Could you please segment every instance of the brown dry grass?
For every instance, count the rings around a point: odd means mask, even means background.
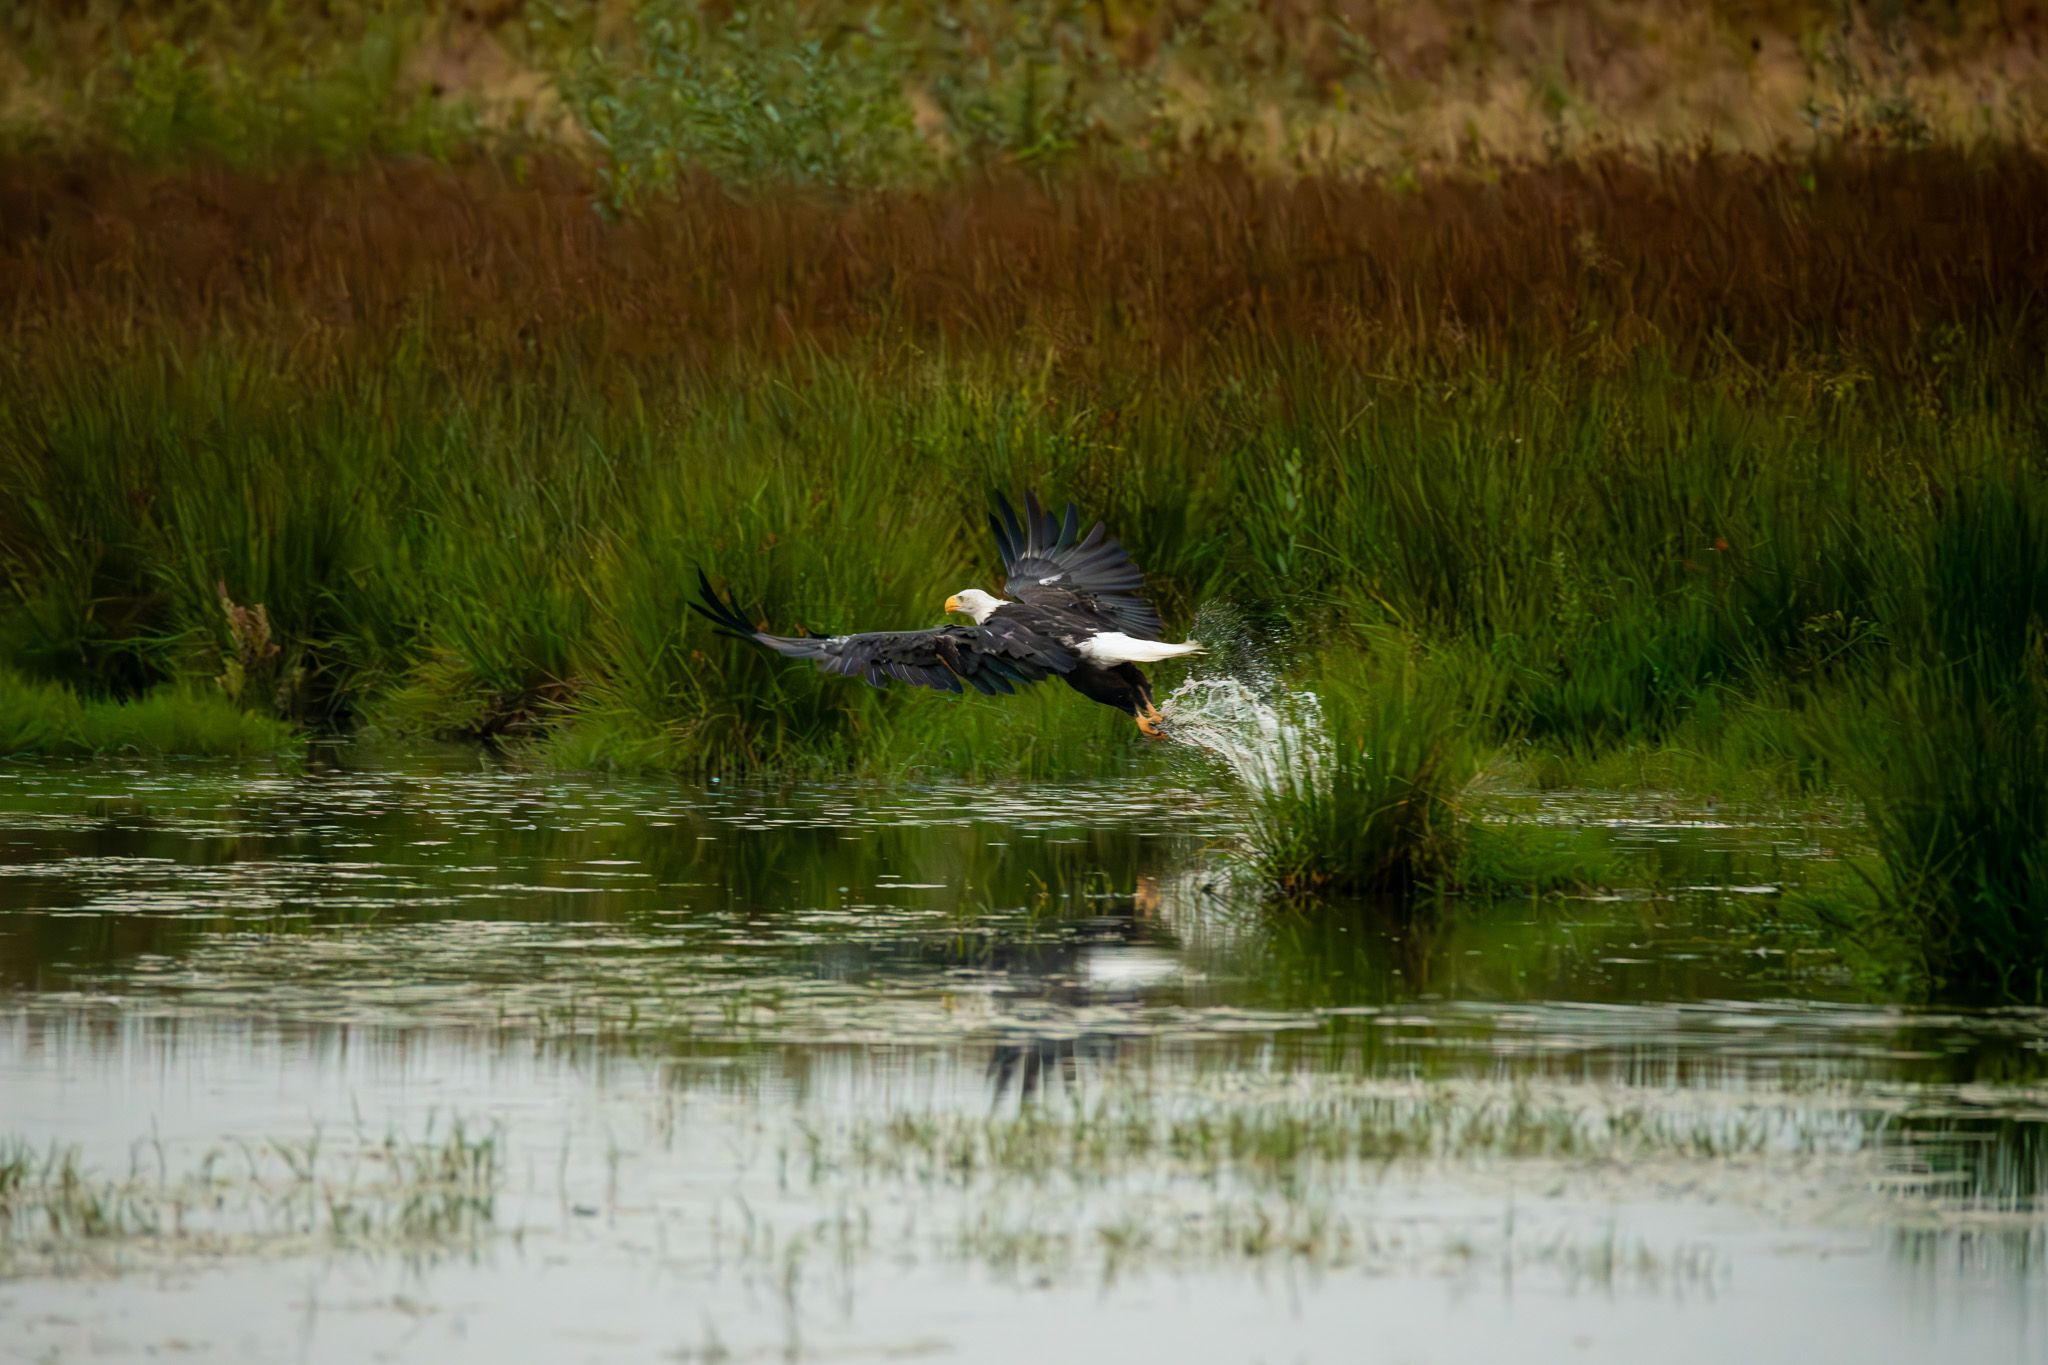
[[[594,212],[586,177],[570,162],[538,166],[519,180],[499,164],[394,163],[258,175],[203,168],[162,173],[116,159],[0,161],[0,335],[18,356],[124,347],[139,332],[268,341],[298,364],[386,349],[402,333],[501,365],[530,357],[584,367],[715,368],[728,361],[879,338],[993,350],[1059,366],[1113,350],[1119,365],[1225,342],[1311,342],[1368,370],[1485,366],[1532,346],[1601,364],[1655,344],[1684,364],[1715,356],[1760,366],[1849,351],[1878,377],[1910,369],[1944,327],[2026,353],[2041,340],[2038,301],[2048,283],[2048,158],[2012,150],[1974,155],[1861,151],[1794,166],[1716,154],[1647,163],[1619,156],[1430,181],[1411,191],[1325,179],[1269,180],[1227,163],[1190,166],[1171,176],[988,182],[947,194],[885,193],[850,200],[788,193],[743,199],[700,185],[617,224]]]

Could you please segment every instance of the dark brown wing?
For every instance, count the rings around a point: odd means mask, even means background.
[[[1062,610],[1079,610],[1102,618],[1111,627],[1137,639],[1160,639],[1163,625],[1155,609],[1141,597],[1144,577],[1120,542],[1098,521],[1083,537],[1077,508],[1071,502],[1059,520],[1046,511],[1028,490],[1022,519],[1001,492],[994,494],[996,510],[989,519],[1007,570],[1006,592],[1018,600]]]
[[[1070,672],[1078,662],[1072,652],[1015,622],[991,621],[976,627],[949,626],[919,631],[872,632],[837,636],[781,637],[757,630],[730,596],[721,599],[700,569],[700,600],[690,606],[713,623],[718,633],[745,640],[791,658],[812,659],[822,671],[858,677],[879,688],[892,680],[959,694],[966,685],[986,694],[1013,693],[1017,685],[1035,683],[1052,674]]]

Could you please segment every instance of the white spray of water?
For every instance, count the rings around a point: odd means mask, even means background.
[[[1306,783],[1318,784],[1329,763],[1330,744],[1319,697],[1311,691],[1287,689],[1257,653],[1239,619],[1227,607],[1203,606],[1192,633],[1207,644],[1211,666],[1174,688],[1159,705],[1170,739],[1198,748],[1221,760],[1244,787],[1253,792],[1269,792]]]
[[[1160,707],[1170,739],[1202,749],[1223,761],[1246,788],[1256,791],[1272,791],[1318,780],[1328,761],[1328,742],[1318,697],[1312,691],[1269,693],[1237,677],[1190,678],[1174,689]]]

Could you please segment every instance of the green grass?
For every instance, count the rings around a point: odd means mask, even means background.
[[[1305,357],[1266,359],[1258,391],[1216,400],[1200,396],[1251,353],[1144,384],[1135,372],[1036,395],[1009,390],[997,360],[937,359],[879,376],[855,361],[815,357],[749,378],[506,385],[451,358],[398,351],[367,367],[257,379],[261,350],[222,342],[179,363],[15,367],[0,435],[11,601],[0,610],[6,662],[23,674],[104,699],[221,675],[240,650],[220,601],[265,608],[278,650],[242,699],[294,722],[536,741],[568,762],[628,761],[720,769],[767,765],[1096,772],[1136,751],[1065,691],[998,702],[876,693],[717,640],[684,610],[695,568],[705,566],[778,631],[934,624],[950,591],[995,582],[982,516],[986,489],[1035,486],[1105,517],[1136,549],[1173,621],[1207,600],[1235,601],[1260,636],[1346,658],[1345,628],[1395,629],[1427,647],[1452,687],[1489,690],[1485,737],[1562,753],[1632,744],[1735,742],[1714,716],[1750,707],[1745,753],[1796,770],[1801,759],[1751,702],[1798,710],[1843,682],[1891,669],[1940,514],[1925,487],[2020,470],[2030,455],[2023,389],[1950,393],[1938,419],[1873,398],[1855,409],[1804,410],[1793,393],[1679,379],[1653,357],[1613,375],[1581,374],[1540,360],[1468,378],[1454,403],[1415,384],[1352,375]],[[1871,447],[1912,450],[1893,467],[1865,460]]]
[[[1934,996],[2048,999],[2048,712],[2034,687],[1995,697],[1969,696],[1938,671],[1904,676],[1874,694],[1860,710],[1834,722],[1832,735],[1844,748],[1842,767],[1863,805],[1878,864],[1867,905],[1859,898],[1824,907],[1822,913],[1856,949],[1857,965],[1889,987]]]
[[[130,700],[83,699],[59,684],[32,682],[0,666],[0,755],[96,755],[131,754],[162,757],[239,757],[275,755],[291,748],[302,738],[294,727],[270,717],[241,711],[221,696],[195,688],[169,684]]]
[[[1587,891],[1620,885],[1641,886],[1651,881],[1644,870],[1611,846],[1602,831],[1573,826],[1534,825],[1481,817],[1471,821],[1446,888],[1467,896],[1502,899]]]

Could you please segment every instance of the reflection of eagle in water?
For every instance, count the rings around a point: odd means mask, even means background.
[[[1198,642],[1164,643],[1159,615],[1141,595],[1142,575],[1122,546],[1099,522],[1083,536],[1072,503],[1058,521],[1027,491],[1023,518],[1000,493],[990,522],[1007,569],[1006,599],[968,588],[945,600],[945,610],[971,616],[975,625],[817,637],[779,637],[756,630],[731,597],[721,599],[700,569],[701,601],[692,605],[722,632],[793,658],[811,658],[825,671],[861,677],[878,688],[892,680],[960,694],[966,685],[986,694],[1014,692],[1015,688],[1056,674],[1084,696],[1131,714],[1147,738],[1166,738],[1148,680],[1136,665],[1201,651]]]

